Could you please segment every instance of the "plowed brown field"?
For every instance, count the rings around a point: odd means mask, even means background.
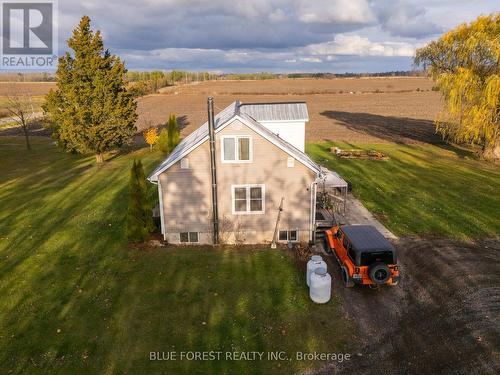
[[[208,96],[215,96],[216,110],[220,110],[233,101],[254,102],[305,101],[308,105],[310,120],[306,127],[306,141],[314,141],[326,139],[337,141],[374,143],[381,142],[427,142],[431,143],[438,142],[439,138],[434,133],[434,121],[442,105],[439,93],[432,91],[432,81],[425,78],[370,78],[348,79],[280,79],[256,81],[212,81],[165,88],[158,94],[138,98],[138,107],[139,117],[137,124],[139,132],[150,126],[157,126],[165,123],[170,113],[176,114],[184,137],[206,121],[206,100]],[[14,89],[37,96],[46,94],[56,84],[47,82],[33,83],[18,83],[0,82],[0,99]]]
[[[52,82],[0,82],[0,96],[4,96],[18,92],[23,94],[27,94],[35,96],[47,94],[51,89],[55,89],[56,84]]]
[[[216,109],[220,110],[233,101],[238,99],[243,102],[305,101],[308,105],[310,120],[306,127],[306,137],[308,141],[327,139],[350,142],[435,142],[440,140],[434,134],[434,121],[442,105],[439,93],[432,91],[432,82],[425,78],[362,78],[360,79],[282,79],[258,81],[215,81],[163,89],[161,94],[147,96],[139,99],[139,114],[138,127],[140,131],[150,125],[159,125],[165,122],[171,112],[176,114],[181,125],[183,135],[189,134],[206,120],[206,98],[211,95],[215,98]]]

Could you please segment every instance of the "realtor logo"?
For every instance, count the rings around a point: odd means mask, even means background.
[[[1,68],[14,70],[23,69],[46,69],[55,68],[57,60],[57,4],[55,0],[32,0],[28,2],[20,0],[0,0],[2,25],[1,30],[2,35],[1,58]]]

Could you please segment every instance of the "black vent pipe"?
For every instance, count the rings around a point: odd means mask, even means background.
[[[207,103],[208,107],[208,124],[209,138],[210,148],[211,166],[212,198],[213,227],[213,244],[216,245],[219,243],[219,229],[218,216],[217,193],[217,184],[216,161],[215,139],[214,110],[213,97],[208,97]]]

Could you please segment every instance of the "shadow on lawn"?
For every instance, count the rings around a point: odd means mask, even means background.
[[[51,131],[43,126],[43,122],[37,119],[30,122],[28,126],[28,133],[30,137],[37,136],[50,137]],[[24,137],[24,133],[20,125],[10,127],[6,128],[0,128],[0,136],[20,136]]]
[[[412,234],[431,234],[459,239],[474,238],[494,235],[497,230],[495,208],[499,202],[495,200],[494,187],[495,172],[484,168],[478,169],[478,162],[472,160],[458,161],[438,147],[413,145],[406,145],[385,147],[381,145],[379,149],[391,156],[389,161],[352,160],[340,159],[329,152],[330,143],[316,145],[318,151],[314,153],[315,158],[327,167],[337,171],[352,183],[354,194],[364,202],[366,206],[388,226],[390,230],[399,235]]]
[[[102,210],[102,204],[110,203],[113,207],[113,200],[97,204],[94,202],[106,198],[108,192],[116,191],[121,201],[118,211],[122,217],[127,204],[126,197],[129,165],[133,159],[123,167],[118,167],[111,162],[96,166],[92,157],[82,157],[65,153],[61,151],[40,147],[33,153],[20,153],[14,157],[16,164],[29,164],[31,168],[23,174],[14,165],[13,173],[6,172],[7,179],[0,181],[2,189],[0,194],[2,218],[0,225],[0,235],[5,235],[11,245],[6,250],[14,250],[18,247],[30,250],[17,253],[18,257],[10,257],[0,265],[0,278],[13,271],[15,267],[31,256],[35,255],[37,250],[76,219],[86,222]],[[53,158],[37,158],[37,153],[53,153]],[[147,170],[151,169],[154,161],[149,160],[144,164]],[[20,228],[19,223],[25,221],[29,223],[27,227]],[[88,213],[88,217],[81,219],[82,212]],[[101,174],[103,178],[96,178],[96,174]],[[98,234],[100,228],[95,228]]]
[[[149,351],[189,350],[256,351],[333,349],[315,324],[328,319],[324,313],[341,314],[335,304],[310,311],[303,279],[279,252],[238,253],[232,250],[159,249],[143,252],[128,249],[123,233],[127,196],[128,173],[132,158],[124,156],[100,167],[91,166],[91,160],[78,158],[62,163],[39,163],[39,170],[8,182],[7,190],[2,192],[2,211],[8,212],[0,228],[0,237],[8,236],[7,248],[2,249],[3,258],[0,267],[0,295],[5,297],[0,305],[0,328],[4,333],[0,343],[0,361],[2,369],[14,372],[44,373],[72,371],[89,373],[208,372],[217,373],[230,372],[288,372],[304,364],[291,362],[281,369],[266,361],[250,362],[149,362]],[[144,161],[146,171],[151,170],[157,161],[152,156]],[[329,323],[330,333],[344,332],[342,327]]]
[[[127,199],[128,163],[120,168],[110,165],[99,167],[88,165],[84,168],[77,163],[70,163],[66,160],[66,172],[57,174],[62,166],[56,163],[45,169],[18,179],[2,198],[2,211],[9,213],[0,227],[0,235],[4,234],[11,245],[2,251],[8,255],[0,265],[0,295],[9,296],[3,300],[11,313],[2,313],[1,326],[13,335],[11,340],[1,340],[4,352],[12,350],[9,364],[6,356],[0,362],[21,373],[27,366],[31,369],[64,366],[60,359],[67,355],[76,361],[65,365],[85,370],[85,353],[93,352],[100,342],[96,337],[106,330],[105,324],[111,321],[110,299],[117,299],[119,290],[113,290],[116,276],[123,272],[120,262],[123,258],[119,252],[126,248],[123,233],[123,220]],[[18,226],[19,220],[29,221],[25,229]],[[151,160],[145,166],[151,169]],[[64,332],[58,336],[58,329]],[[100,174],[102,178],[96,178],[96,174]],[[103,172],[102,167],[110,170]]]
[[[435,134],[435,126],[433,121],[427,120],[402,117],[386,116],[377,115],[369,113],[359,113],[335,111],[323,111],[321,115],[337,121],[349,129],[383,139],[391,142],[400,143],[423,142],[428,143],[437,144],[442,142],[441,138]]]

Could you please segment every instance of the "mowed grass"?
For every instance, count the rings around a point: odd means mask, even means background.
[[[500,235],[500,166],[476,160],[471,153],[457,148],[445,146],[385,144],[365,145],[326,142],[315,144],[308,144],[307,150],[316,161],[339,173],[352,184],[353,194],[391,230],[397,235],[429,235],[467,240]],[[334,145],[346,149],[379,150],[391,158],[385,161],[369,160],[341,159],[328,151]]]
[[[129,169],[134,158],[141,158],[148,172],[159,162],[161,155],[142,149],[116,155],[102,166],[94,166],[94,158],[66,154],[56,149],[47,138],[32,138],[33,152],[25,152],[23,138],[0,138],[0,374],[71,374],[233,373],[290,373],[313,367],[320,363],[293,361],[149,361],[149,352],[190,351],[284,351],[292,357],[298,351],[339,352],[347,349],[350,328],[335,297],[328,305],[314,305],[309,300],[304,274],[298,271],[289,255],[281,250],[186,248],[135,250],[127,247],[123,233]],[[156,193],[151,185],[151,198]]]

